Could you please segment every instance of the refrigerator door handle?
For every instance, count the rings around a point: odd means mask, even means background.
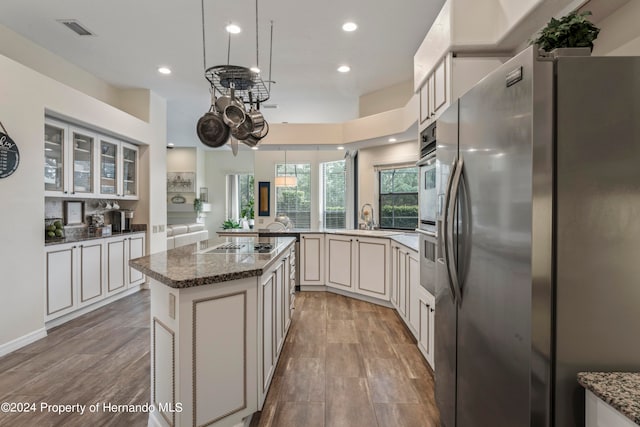
[[[445,195],[444,209],[442,233],[444,246],[444,258],[449,280],[448,281],[453,301],[457,302],[457,293],[454,284],[454,280],[452,276],[450,265],[452,261],[449,257],[450,248],[454,242],[449,243],[449,208],[451,196],[452,186],[454,180],[454,176],[457,171],[458,160],[455,158],[451,165],[446,188],[447,188]]]
[[[453,238],[454,230],[454,209],[459,193],[460,184],[464,163],[464,162],[461,156],[457,162],[453,178],[449,192],[449,197],[446,215],[446,233],[445,242],[450,242],[446,246],[447,256],[448,260],[447,267],[453,290],[458,305],[462,304],[462,298],[458,274],[458,266],[456,265],[453,248],[454,246]]]

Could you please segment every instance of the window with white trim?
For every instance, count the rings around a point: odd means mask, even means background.
[[[276,215],[285,214],[293,223],[294,227],[299,228],[311,228],[311,165],[308,163],[287,163],[285,168],[285,164],[276,164],[276,177],[296,177],[296,186],[276,186]]]
[[[322,223],[325,228],[334,229],[339,229],[346,228],[346,173],[344,160],[339,160],[320,164],[321,201],[321,213]]]
[[[387,168],[379,170],[379,218],[380,228],[395,229],[414,229],[418,227],[418,181],[419,179],[417,167],[397,167],[395,168]]]

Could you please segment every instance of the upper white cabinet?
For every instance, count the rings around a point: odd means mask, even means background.
[[[324,285],[324,234],[301,234],[300,247],[301,256],[300,269],[300,285]]]
[[[436,62],[435,66],[428,74],[418,89],[420,96],[420,114],[419,127],[421,131],[436,120],[442,112],[446,110],[452,101],[460,97],[484,77],[503,63],[508,58],[484,57],[455,57],[453,53],[449,52]]]
[[[45,157],[44,172],[45,196],[79,197],[88,198],[94,197],[138,200],[138,187],[139,163],[138,148],[134,145],[111,139],[48,117],[45,121],[44,138],[44,149]]]
[[[45,195],[54,196],[87,196],[93,194],[95,189],[96,166],[95,162],[96,136],[90,132],[53,120],[48,119],[45,123],[45,135],[44,148],[45,160],[44,169]]]

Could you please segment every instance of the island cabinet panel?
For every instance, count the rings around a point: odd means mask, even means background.
[[[300,269],[301,267],[300,282],[301,285],[324,285],[324,242],[325,238],[323,234],[302,234],[300,246],[301,256]]]
[[[274,313],[274,289],[275,275],[271,272],[264,280],[261,287],[261,323],[262,327],[261,334],[261,374],[261,405],[266,396],[275,365],[275,345],[274,340],[275,336]]]
[[[274,300],[275,333],[276,353],[278,356],[284,343],[285,316],[284,318],[284,264],[288,259],[284,259],[278,266],[274,273],[275,277]]]
[[[107,291],[109,294],[118,292],[123,290],[126,288],[125,275],[125,251],[126,247],[124,238],[117,240],[109,241],[106,243],[107,249]]]
[[[355,239],[356,245],[356,292],[361,294],[388,301],[390,292],[389,279],[390,275],[389,271],[390,261],[390,245],[388,239],[358,237]]]
[[[162,426],[225,426],[234,425],[244,418],[258,410],[258,391],[262,389],[262,383],[259,377],[259,345],[262,322],[260,315],[258,291],[262,284],[257,276],[243,279],[186,288],[172,288],[149,277],[151,300],[151,399],[157,409],[149,414],[149,425]]]
[[[193,338],[194,382],[193,386],[194,397],[195,424],[199,426],[210,424],[247,407],[246,372],[246,343],[247,299],[246,292],[235,292],[229,294],[195,300],[193,304],[194,334]],[[224,346],[224,351],[219,350]]]
[[[80,259],[79,263],[80,267],[80,272],[79,276],[80,280],[80,305],[92,303],[97,298],[103,295],[103,278],[102,269],[103,247],[102,242],[98,241],[97,243],[84,244],[80,245],[79,249]]]
[[[326,235],[326,250],[327,270],[326,274],[328,286],[338,286],[342,288],[349,289],[353,288],[353,271],[352,267],[354,259],[353,253],[354,239],[352,236],[337,236]]]
[[[46,292],[47,298],[46,313],[47,317],[52,318],[71,311],[75,307],[74,296],[74,270],[75,266],[74,259],[74,245],[62,245],[54,250],[49,250],[46,254]]]

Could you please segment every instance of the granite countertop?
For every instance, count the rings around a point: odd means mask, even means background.
[[[134,230],[126,232],[112,232],[112,234],[107,236],[97,235],[92,235],[85,232],[73,235],[68,235],[63,238],[49,239],[45,239],[45,246],[49,246],[56,245],[72,243],[91,240],[109,238],[140,233],[146,233],[146,230]]]
[[[390,239],[395,241],[419,253],[419,236],[416,234],[400,234],[391,236],[390,235]]]
[[[578,381],[585,389],[589,390],[605,402],[620,412],[635,423],[640,425],[640,373],[612,372],[582,372],[578,374]]]
[[[262,275],[264,270],[270,267],[296,240],[292,237],[242,237],[219,237],[184,246],[166,251],[131,260],[129,265],[150,277],[173,288],[185,288],[199,286]],[[225,242],[237,243],[252,247],[256,243],[271,243],[275,249],[270,253],[219,253],[205,252]]]

